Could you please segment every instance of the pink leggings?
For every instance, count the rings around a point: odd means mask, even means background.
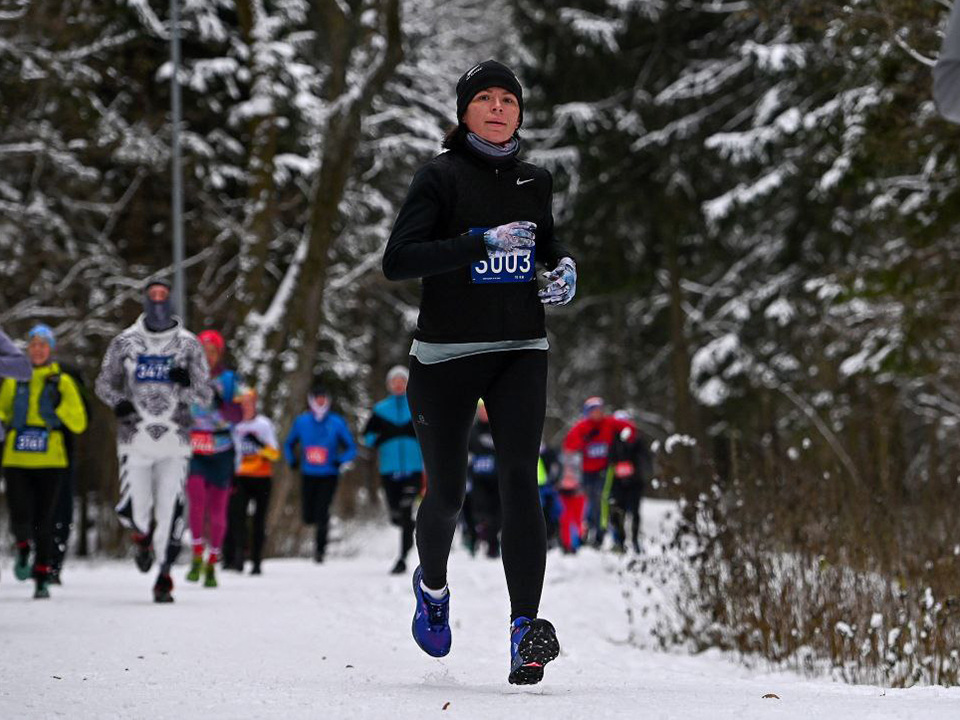
[[[191,474],[187,481],[186,489],[189,505],[189,523],[194,545],[201,543],[204,536],[204,519],[208,518],[209,524],[206,538],[211,549],[218,552],[222,545],[226,530],[228,501],[230,494],[230,488],[219,488],[209,483],[199,474]]]

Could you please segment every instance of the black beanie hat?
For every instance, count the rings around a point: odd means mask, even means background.
[[[456,86],[457,102],[457,116],[458,122],[462,120],[468,106],[478,92],[491,87],[500,87],[514,94],[517,98],[519,109],[519,118],[518,127],[522,125],[523,119],[523,98],[521,85],[515,74],[506,66],[494,60],[490,59],[476,65],[462,75]]]
[[[155,277],[150,279],[144,287],[145,292],[151,287],[156,285],[165,286],[168,290],[172,290],[172,285],[170,281],[164,277]]]
[[[324,381],[322,377],[315,377],[311,384],[309,395],[314,397],[319,396],[329,396],[329,389],[326,382]]]

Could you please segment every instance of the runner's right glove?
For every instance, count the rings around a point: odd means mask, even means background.
[[[482,231],[478,229],[470,232],[482,233],[488,256],[492,258],[497,255],[514,254],[523,249],[533,248],[535,244],[536,223],[527,221],[517,221]]]

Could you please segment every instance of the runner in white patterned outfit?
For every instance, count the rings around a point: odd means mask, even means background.
[[[180,320],[172,314],[169,284],[159,279],[147,286],[144,301],[144,314],[109,344],[96,385],[96,394],[113,409],[118,419],[118,450],[120,462],[121,496],[116,509],[123,525],[131,529],[138,548],[136,562],[142,573],[150,570],[157,550],[161,555],[159,574],[154,589],[155,602],[172,602],[173,585],[169,571],[179,552],[183,528],[184,485],[191,453],[190,429],[192,424],[191,403],[210,403],[211,391],[206,380],[209,370],[201,345],[194,335],[183,328]]]

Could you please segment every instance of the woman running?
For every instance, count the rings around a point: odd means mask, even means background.
[[[215,567],[218,561],[226,532],[228,504],[235,467],[235,455],[232,437],[232,425],[242,419],[242,411],[235,401],[239,386],[235,372],[227,369],[222,364],[225,348],[223,337],[216,330],[205,330],[198,335],[210,368],[209,384],[214,399],[210,405],[195,405],[193,409],[194,421],[191,437],[193,451],[186,488],[189,508],[189,521],[193,544],[193,558],[186,579],[191,582],[197,582],[203,572],[205,587],[217,587]],[[203,561],[205,538],[210,547],[206,565]]]
[[[378,454],[381,480],[389,509],[390,522],[401,529],[401,548],[399,557],[391,571],[392,575],[406,573],[406,556],[412,548],[415,524],[413,513],[413,507],[421,488],[423,463],[413,426],[406,395],[408,368],[399,365],[391,368],[386,375],[387,388],[390,396],[377,403],[363,431],[363,441],[366,446],[375,448]]]
[[[431,656],[444,657],[451,647],[447,561],[465,490],[469,435],[479,398],[484,399],[496,448],[502,512],[501,550],[511,604],[511,684],[533,684],[542,680],[544,665],[560,653],[554,627],[538,616],[545,567],[546,541],[537,483],[538,454],[545,412],[548,343],[546,338],[543,304],[567,304],[575,294],[576,270],[574,261],[554,237],[551,173],[518,158],[523,110],[522,88],[512,70],[490,59],[471,68],[459,80],[456,87],[458,124],[443,141],[447,151],[417,170],[383,256],[383,272],[390,281],[422,277],[420,312],[411,352],[408,398],[425,463],[428,487],[417,517],[417,545],[421,564],[412,575],[416,604],[412,633],[419,646]],[[546,286],[537,292],[534,261],[549,267]]]
[[[338,414],[331,411],[331,395],[323,382],[319,379],[314,381],[308,395],[309,410],[299,415],[294,421],[283,447],[284,457],[291,469],[301,473],[302,522],[307,525],[316,525],[316,534],[314,558],[316,563],[324,563],[328,536],[330,512],[342,467],[353,460],[357,453],[356,444],[344,419]]]
[[[34,598],[48,599],[54,540],[54,524],[58,494],[68,478],[69,458],[66,449],[66,433],[83,433],[87,426],[87,415],[75,381],[53,360],[52,353],[56,343],[53,331],[47,325],[38,324],[29,332],[27,354],[33,369],[29,380],[4,379],[0,388],[0,423],[9,427],[2,456],[12,528],[16,542],[15,576],[21,581],[33,576],[35,583]],[[34,562],[30,564],[31,542],[34,550]]]
[[[231,568],[243,572],[247,545],[247,514],[250,503],[254,503],[254,513],[252,519],[252,542],[250,546],[250,555],[252,562],[251,575],[260,575],[265,541],[265,524],[272,484],[273,464],[281,457],[274,425],[268,417],[258,413],[256,390],[248,389],[241,396],[240,403],[244,419],[234,427],[234,443],[237,450],[238,462],[233,491],[230,501],[230,515],[229,524],[231,539],[234,544]]]

